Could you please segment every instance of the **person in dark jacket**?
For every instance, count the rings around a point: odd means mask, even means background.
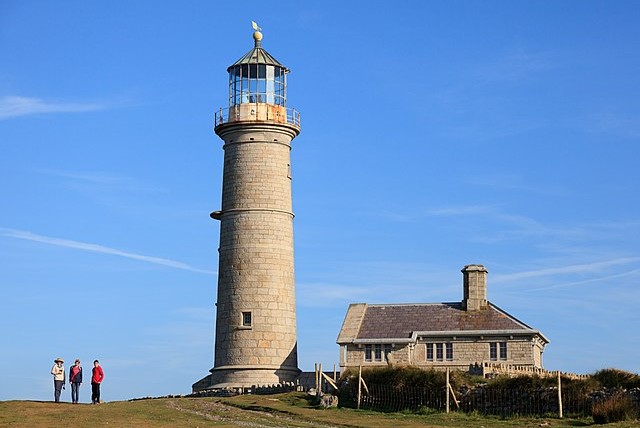
[[[83,379],[82,376],[82,368],[80,364],[80,360],[76,359],[74,365],[70,368],[69,375],[69,381],[71,385],[71,391],[72,403],[79,403],[79,389]]]

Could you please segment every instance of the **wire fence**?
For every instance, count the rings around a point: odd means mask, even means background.
[[[477,387],[470,389],[464,389],[456,392],[456,400],[451,399],[450,405],[451,411],[474,412],[487,415],[497,415],[502,417],[523,416],[541,416],[558,415],[559,411],[558,391],[556,387],[524,388],[511,389],[487,387]],[[408,411],[417,412],[444,412],[446,408],[446,387],[423,388],[419,387],[395,387],[387,385],[368,385],[368,393],[362,393],[360,408],[365,409],[390,412]],[[582,388],[562,387],[562,404],[564,416],[586,416],[591,415],[592,406],[596,400]],[[350,385],[340,391],[340,402],[342,406],[357,407],[357,385]],[[635,404],[640,408],[640,404]]]

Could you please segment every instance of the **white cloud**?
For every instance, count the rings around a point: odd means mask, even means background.
[[[544,71],[555,68],[556,66],[551,54],[547,52],[527,52],[522,49],[488,61],[480,65],[474,70],[469,73],[481,82],[500,82],[507,81],[518,82]]]
[[[80,172],[82,171],[67,171],[47,169],[37,169],[33,172],[57,178],[66,186],[75,190],[87,190],[92,192],[92,196],[96,196],[95,194],[96,190],[124,192],[138,191],[147,192],[163,192],[163,189],[146,184],[134,178],[97,171]]]
[[[623,278],[636,276],[640,273],[640,269],[633,269],[633,270],[600,277],[592,278],[580,281],[575,281],[563,283],[530,289],[527,291],[544,291],[554,289],[564,288],[576,286],[581,286],[587,284],[602,282],[606,281],[608,282],[614,279],[618,279]],[[612,290],[607,290],[607,295],[611,298],[610,294]],[[624,298],[629,298],[626,289]]]
[[[621,114],[605,113],[601,114],[593,115],[586,120],[587,128],[589,131],[597,133],[606,133],[634,139],[640,138],[640,116],[636,116],[627,114]]]
[[[195,268],[185,263],[168,259],[131,253],[100,245],[58,238],[39,235],[30,232],[6,228],[0,228],[0,234],[8,237],[36,242],[62,247],[76,249],[84,251],[113,255],[145,262],[193,272],[214,275],[217,273],[212,271]]]
[[[429,209],[422,212],[416,212],[412,214],[388,211],[382,211],[380,215],[391,220],[401,222],[406,222],[419,220],[425,217],[446,217],[461,216],[481,214],[486,214],[494,211],[494,207],[487,205],[464,205],[462,206],[451,206]]]
[[[486,205],[469,205],[467,206],[453,206],[437,208],[431,209],[427,211],[427,215],[438,216],[457,216],[466,215],[485,214],[494,211],[494,207]]]
[[[99,172],[77,172],[61,171],[46,169],[38,169],[36,172],[48,175],[55,176],[92,184],[104,184],[108,185],[115,184],[121,184],[130,185],[132,180],[127,177],[119,176],[111,174]]]
[[[360,286],[331,284],[323,283],[298,283],[296,292],[298,304],[302,307],[320,307],[329,306],[334,307],[337,305],[345,305],[352,302],[357,302],[366,301],[370,298],[372,293],[370,288]]]
[[[44,100],[39,98],[16,96],[5,96],[0,98],[0,120],[4,120],[15,117],[37,114],[56,113],[66,113],[94,111],[104,109],[105,105],[98,103],[85,103],[53,102]]]
[[[614,266],[640,262],[640,257],[624,257],[605,261],[571,265],[551,268],[546,268],[519,272],[511,274],[497,275],[492,278],[492,282],[507,282],[525,279],[558,275],[592,273],[602,272],[605,269]]]

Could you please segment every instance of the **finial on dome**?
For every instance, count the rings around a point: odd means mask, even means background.
[[[253,36],[256,48],[257,47],[259,47],[261,43],[262,37],[261,29],[256,22],[252,21],[252,27],[255,31],[254,30]]]

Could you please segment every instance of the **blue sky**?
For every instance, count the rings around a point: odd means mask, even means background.
[[[488,300],[544,333],[551,341],[544,355],[546,369],[588,373],[609,366],[639,373],[640,229],[640,96],[640,4],[630,1],[246,2],[4,1],[0,2],[0,199],[0,323],[3,327],[0,384],[0,399],[52,399],[50,368],[55,357],[102,361],[106,376],[103,390],[104,400],[184,393],[213,366],[214,314],[219,224],[207,216],[221,204],[222,143],[212,131],[212,113],[227,104],[226,68],[252,47],[251,19],[263,27],[263,46],[290,69],[287,105],[302,111],[302,134],[293,142],[292,165],[300,368],[311,371],[315,361],[328,368],[338,361],[337,335],[349,302],[453,302],[462,299],[462,266],[478,262],[489,268]],[[90,390],[85,384],[80,401],[88,401]]]

